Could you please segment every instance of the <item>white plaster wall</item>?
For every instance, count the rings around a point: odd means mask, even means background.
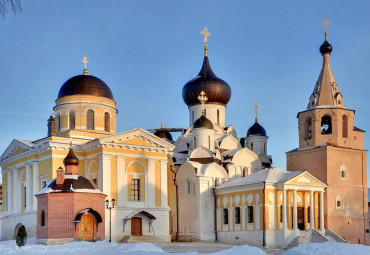
[[[24,225],[26,229],[28,237],[28,238],[35,237],[36,237],[36,233],[37,229],[36,227],[37,223],[37,216],[36,212],[31,212],[27,213],[20,214],[6,215],[2,215],[0,220],[1,224],[1,234],[2,240],[9,240],[14,239],[14,235],[15,229],[16,227],[19,223]]]
[[[206,111],[206,116],[210,121],[211,119],[212,123],[217,124],[223,127],[225,127],[225,115],[226,107],[225,105],[217,104],[206,104],[205,103],[204,108]],[[201,117],[202,113],[202,108],[201,104],[197,104],[190,107],[189,108],[189,121],[191,127],[197,119]],[[219,123],[217,123],[217,110],[219,110]],[[194,120],[192,120],[192,112],[194,112]]]
[[[214,138],[215,130],[206,128],[195,128],[197,129],[193,129],[192,132],[193,136],[196,137],[196,147],[203,146],[211,150],[214,150]]]
[[[211,188],[212,184],[212,179],[208,177],[198,177],[199,179],[200,204],[200,221],[201,225],[200,238],[203,241],[215,241],[215,217],[216,217],[215,213],[215,208],[214,197],[213,192]]]
[[[231,232],[218,232],[217,237],[218,235],[218,241],[221,242],[229,243],[242,244],[247,244],[251,245],[262,246],[263,242],[263,232],[261,231],[235,231]]]
[[[253,143],[253,151],[258,155],[267,155],[267,141],[268,137],[266,136],[248,136],[250,137],[246,137],[246,142],[248,150],[249,149],[251,149],[251,143]],[[266,151],[265,153],[264,146],[266,146]]]
[[[142,214],[139,214],[133,217],[142,218],[142,235],[154,235],[159,238],[163,241],[170,242],[172,237],[169,234],[169,209],[161,208],[154,209],[152,208],[149,209],[145,208],[138,209],[136,208],[113,208],[112,211],[112,240],[117,241],[121,240],[125,236],[131,235],[131,221],[127,220],[123,230],[124,219],[125,217],[135,211],[140,210],[145,211],[153,215],[157,219],[152,222],[153,229],[149,229],[149,221],[148,217]],[[109,210],[106,210],[106,217],[105,219],[106,223],[106,227],[105,231],[107,240],[109,237]]]

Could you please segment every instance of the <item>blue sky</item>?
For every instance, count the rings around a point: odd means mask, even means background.
[[[239,137],[245,136],[254,119],[253,102],[258,101],[260,105],[260,122],[265,128],[269,137],[268,152],[273,156],[274,166],[286,169],[286,152],[298,146],[298,135],[297,112],[305,109],[321,68],[322,58],[318,50],[324,39],[322,19],[326,12],[332,24],[329,28],[328,41],[332,44],[331,67],[347,107],[356,110],[355,125],[364,130],[370,130],[369,110],[370,60],[370,1],[311,1],[201,1],[197,0],[179,1],[75,1],[35,1],[22,1],[23,13],[16,16],[9,14],[0,23],[0,152],[4,151],[13,138],[33,140],[46,136],[48,118],[51,114],[60,87],[68,78],[83,73],[82,57],[87,56],[89,73],[102,79],[109,85],[114,95],[118,110],[117,131],[123,131],[138,127],[146,129],[159,127],[162,121],[166,127],[180,127],[188,125],[188,110],[181,97],[182,85],[197,75],[201,67],[203,56],[203,39],[200,32],[206,25],[212,34],[208,42],[210,63],[216,75],[228,82],[232,89],[232,96],[227,108],[226,123],[234,126]],[[366,132],[365,149],[370,147],[370,138]]]

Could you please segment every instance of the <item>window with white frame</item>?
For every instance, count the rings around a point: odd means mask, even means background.
[[[240,217],[241,219],[240,214],[240,207],[235,207],[235,224],[240,224]]]
[[[27,194],[26,196],[27,192],[27,188],[25,185],[23,188],[23,207],[25,208],[27,205],[27,198],[26,200]]]
[[[135,201],[139,201],[140,199],[140,179],[132,179],[131,182],[131,200]]]
[[[247,216],[248,214],[247,221],[248,223],[252,223],[254,222],[253,207],[254,206],[247,206]]]
[[[342,196],[341,195],[337,195],[336,198],[335,202],[336,204],[336,210],[343,210],[344,206],[344,200]]]
[[[225,208],[223,210],[223,224],[228,224],[228,210],[229,209]]]
[[[345,164],[342,164],[340,168],[340,179],[343,180],[348,180],[348,169]]]

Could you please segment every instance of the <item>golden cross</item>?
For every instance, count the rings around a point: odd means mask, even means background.
[[[207,27],[205,27],[203,31],[199,32],[203,35],[204,35],[204,41],[206,47],[208,42],[208,37],[212,36],[211,35],[211,33],[209,33]]]
[[[205,103],[208,99],[205,95],[204,91],[201,91],[200,95],[198,96],[198,100],[199,100],[202,106],[202,113],[203,117],[205,115],[205,111],[204,106]]]
[[[83,57],[82,62],[84,63],[84,67],[86,70],[87,66],[87,63],[90,63],[87,61],[87,57],[85,57],[87,56]]]
[[[331,26],[331,22],[327,19],[327,14],[325,14],[325,19],[322,19],[322,23],[324,23],[325,34],[327,34],[327,29],[330,24]]]
[[[258,118],[258,109],[261,107],[259,106],[257,101],[256,100],[253,106],[255,109],[255,115],[256,115],[255,119],[257,122]]]

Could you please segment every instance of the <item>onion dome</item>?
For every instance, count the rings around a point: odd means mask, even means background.
[[[327,53],[329,53],[329,55],[332,51],[332,45],[325,39],[324,43],[320,46],[320,53],[323,55]],[[326,39],[326,36],[325,37]]]
[[[211,68],[209,63],[208,56],[204,57],[203,65],[199,73],[196,77],[185,84],[182,91],[182,96],[185,103],[189,106],[196,104],[199,104],[198,98],[197,98],[201,91],[204,91],[208,98],[207,103],[217,103],[226,105],[229,101],[231,97],[231,89],[228,83],[221,79],[216,76],[213,72]]]
[[[79,164],[79,160],[74,153],[72,148],[70,148],[69,152],[65,159],[64,158],[63,162],[65,166],[70,165],[74,165],[78,166]]]
[[[266,133],[265,129],[257,122],[259,121],[256,121],[249,129],[247,133],[247,137],[254,135],[255,136],[267,136]]]
[[[203,115],[200,118],[195,121],[193,125],[193,129],[200,128],[214,129],[214,127],[212,121],[211,121]]]
[[[94,76],[85,74],[83,75],[78,75],[71,78],[64,83],[60,89],[58,95],[58,99],[65,96],[80,95],[88,95],[108,98],[109,99],[114,100],[113,95],[110,89],[107,84],[100,79]]]

